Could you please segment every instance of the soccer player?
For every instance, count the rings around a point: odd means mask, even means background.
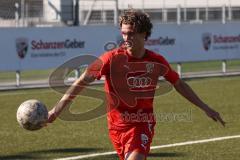
[[[211,108],[201,100],[191,88],[184,81],[180,79],[178,74],[173,70],[163,56],[159,54],[144,48],[144,44],[145,42],[151,34],[152,24],[147,14],[140,11],[136,11],[131,9],[123,13],[120,17],[119,23],[121,32],[124,42],[120,47],[105,53],[99,57],[100,61],[97,61],[90,65],[86,71],[74,82],[54,108],[49,113],[48,122],[51,123],[58,117],[61,112],[83,88],[95,80],[105,76],[105,90],[107,94],[107,110],[108,108],[107,116],[109,132],[109,135],[113,145],[118,154],[120,160],[145,160],[147,158],[154,133],[154,128],[156,121],[153,115],[153,106],[154,94],[157,88],[159,76],[162,76],[173,85],[177,92],[205,112],[207,116],[211,118],[215,121],[219,121],[224,127],[225,123],[221,118],[220,114]]]

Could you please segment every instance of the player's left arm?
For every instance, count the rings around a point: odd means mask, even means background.
[[[201,100],[188,84],[183,81],[184,80],[179,79],[174,85],[174,87],[177,91],[179,93],[188,100],[192,103],[199,107],[201,109],[206,113],[208,117],[212,118],[213,120],[217,122],[218,120],[224,127],[225,125],[225,123],[218,112],[211,108]]]

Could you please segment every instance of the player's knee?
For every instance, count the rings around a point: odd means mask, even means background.
[[[146,158],[144,154],[137,152],[133,152],[135,151],[131,152],[128,152],[125,156],[125,160],[146,160]]]

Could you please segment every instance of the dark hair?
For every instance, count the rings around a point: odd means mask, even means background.
[[[122,27],[122,24],[128,24],[133,25],[136,32],[141,33],[146,32],[146,36],[145,39],[146,41],[151,34],[151,30],[153,25],[152,24],[150,20],[149,15],[141,11],[133,10],[134,9],[130,9],[126,11],[120,16],[119,21],[119,26]]]

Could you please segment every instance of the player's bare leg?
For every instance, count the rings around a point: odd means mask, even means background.
[[[128,152],[125,156],[125,160],[146,160],[146,158],[144,154],[134,151],[132,152]]]

